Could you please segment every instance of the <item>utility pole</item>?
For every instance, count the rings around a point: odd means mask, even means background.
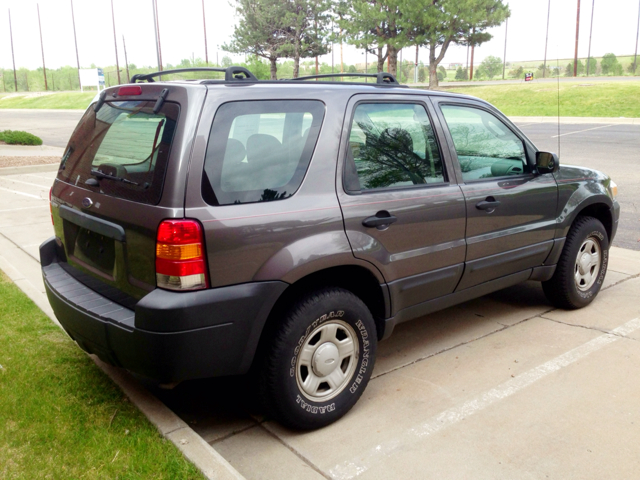
[[[114,39],[115,57],[116,59],[116,68],[117,74],[118,84],[121,84],[121,82],[119,64],[117,48],[117,41],[115,23],[113,0],[111,0],[112,18],[113,29]]]
[[[507,46],[508,25],[508,16],[506,20],[505,35],[505,46],[504,50],[503,67],[503,73],[502,77],[504,81],[505,78],[506,58]]]
[[[10,10],[11,9],[8,9],[9,21],[10,32],[11,46],[12,56],[13,68],[14,80],[15,92],[19,91],[18,90],[17,84],[17,80],[15,64],[14,48],[13,47],[12,28]]]
[[[577,9],[576,32],[575,50],[574,59],[574,71],[573,76],[577,78],[577,72],[578,50],[579,31],[580,11],[580,0],[577,0]]]
[[[128,63],[126,48],[125,38],[123,34],[122,39],[123,37],[123,46],[125,59],[127,78],[127,83],[130,83],[130,79]]]
[[[475,43],[472,43],[471,48],[471,54],[470,71],[469,80],[472,81],[473,79],[473,69],[474,55]],[[475,26],[472,31],[472,40],[475,34]]]
[[[209,65],[208,58],[207,36],[206,33],[206,24],[205,13],[204,0],[202,0],[202,8],[203,20],[204,36],[205,56],[205,61],[207,66]]]
[[[70,0],[71,7],[72,21],[73,28],[74,34],[74,38],[76,54],[78,72],[79,88],[81,84],[80,77],[80,67],[78,51],[77,40],[75,25],[74,13],[73,4],[73,0]],[[71,84],[70,87],[71,89]]]
[[[590,70],[590,62],[591,54],[590,56],[591,45],[592,33],[593,21],[595,2],[595,0],[592,1],[591,23],[590,27],[589,44],[588,50],[587,67],[587,76],[589,76]]]
[[[548,36],[549,28],[550,10],[550,6],[551,0],[549,0],[548,5],[547,27],[546,31],[545,50],[544,56],[543,71],[543,78],[547,77],[546,76],[546,64],[547,54]]]
[[[155,34],[156,49],[158,68],[159,71],[162,71],[162,63],[160,51],[159,36],[157,16],[157,9],[156,0],[151,0],[152,4],[153,12],[154,30]]]
[[[43,45],[40,16],[39,9],[39,4],[37,4],[37,7],[38,19],[40,36],[43,66],[44,82],[45,86],[45,90],[48,91],[48,88],[46,72],[45,59]]]
[[[640,2],[639,4],[638,24],[637,31],[636,44],[634,58],[634,75],[637,70],[637,59],[638,43],[638,39],[640,32]]]

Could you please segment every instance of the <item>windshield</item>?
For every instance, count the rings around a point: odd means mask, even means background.
[[[86,188],[97,189],[102,193],[143,203],[155,204],[159,201],[170,149],[180,109],[177,104],[166,102],[158,113],[152,112],[155,102],[149,101],[106,102],[97,113],[90,107],[76,128],[61,162],[58,175],[59,179]]]

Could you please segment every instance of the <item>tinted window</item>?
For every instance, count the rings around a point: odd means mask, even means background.
[[[400,104],[381,103],[377,104],[361,104],[356,107],[351,127],[347,160],[347,168],[355,169],[355,175],[346,175],[352,179],[344,183],[347,190],[374,189],[440,183],[444,181],[442,161],[431,124],[425,108],[417,104]]]
[[[203,197],[210,205],[221,205],[278,200],[287,198],[294,194],[299,187],[309,164],[320,129],[324,113],[324,105],[317,101],[254,101],[250,102],[233,102],[222,105],[217,111],[211,131],[205,161],[202,190]]]
[[[58,178],[88,188],[98,188],[103,193],[143,203],[155,204],[159,201],[167,162],[179,113],[178,105],[166,102],[158,113],[152,113],[155,102],[135,101],[105,103],[96,114],[93,108],[89,108],[74,131],[61,163]],[[113,177],[118,177],[119,181],[93,176],[91,171],[98,171]],[[99,180],[99,187],[88,187],[84,182],[90,178]]]
[[[522,174],[530,171],[527,163],[523,142],[505,125],[493,115],[483,110],[470,107],[443,105],[441,107],[454,142],[464,181],[471,181],[480,179]]]

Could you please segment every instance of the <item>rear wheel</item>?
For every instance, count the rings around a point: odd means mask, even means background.
[[[377,340],[375,325],[370,312],[361,300],[350,292],[339,288],[327,288],[306,295],[293,306],[286,315],[280,328],[272,337],[266,348],[261,379],[261,393],[267,412],[281,423],[291,428],[302,429],[318,428],[329,424],[340,418],[352,408],[363,392],[371,375],[375,358]]]
[[[584,216],[576,219],[570,230],[554,275],[550,280],[542,283],[545,294],[552,304],[558,308],[573,309],[581,308],[591,303],[601,289],[607,270],[609,245],[607,232],[601,222],[595,218]]]

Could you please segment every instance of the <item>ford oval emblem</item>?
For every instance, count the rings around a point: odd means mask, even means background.
[[[93,205],[93,201],[88,197],[85,197],[82,201],[82,206],[85,208],[89,208]]]

